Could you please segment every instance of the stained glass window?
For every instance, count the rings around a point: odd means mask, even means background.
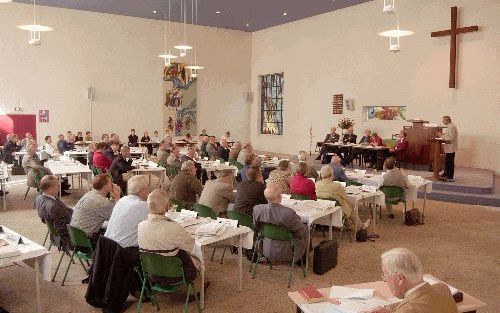
[[[260,76],[261,92],[261,134],[283,135],[283,92],[284,80],[283,73],[271,74]]]

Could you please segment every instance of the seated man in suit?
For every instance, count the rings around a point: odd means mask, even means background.
[[[330,165],[333,171],[333,180],[344,182],[348,182],[348,177],[346,176],[344,167],[341,165],[341,161],[340,157],[336,156],[334,156],[331,161]]]
[[[356,144],[357,140],[357,135],[355,135],[353,131],[353,127],[352,126],[347,129],[347,132],[343,135],[342,140],[343,144]],[[349,164],[353,159],[356,155],[351,155],[350,150],[346,149],[347,148],[342,148],[342,153],[338,155],[340,155],[342,162],[343,165]]]
[[[131,132],[129,136],[128,137],[128,146],[131,147],[137,147],[139,146],[138,143],[139,138],[138,137],[136,134],[135,129],[131,129]]]
[[[18,137],[13,134],[8,134],[7,137],[6,142],[3,148],[2,153],[2,157],[4,162],[8,164],[13,164],[14,160],[15,152],[21,150],[21,146],[18,146],[17,142],[17,138]]]
[[[40,189],[42,190],[42,194],[37,196],[35,202],[35,206],[42,221],[44,224],[48,221],[52,222],[58,234],[57,238],[51,236],[51,241],[55,246],[63,248],[65,250],[69,248],[70,244],[67,226],[71,221],[72,213],[72,209],[70,208],[59,199],[56,197],[59,193],[59,181],[57,177],[52,175],[45,175],[40,182]]]
[[[197,154],[196,150],[194,146],[189,146],[187,149],[186,155],[183,155],[181,158],[181,164],[185,162],[186,161],[190,160],[194,162],[196,169],[196,177],[199,179],[201,179],[202,172],[202,168],[201,164],[197,162]]]
[[[199,202],[201,204],[209,207],[213,209],[216,214],[219,215],[226,212],[228,207],[228,203],[233,203],[235,199],[235,195],[233,191],[233,175],[234,173],[232,169],[225,169],[227,170],[217,171],[215,175],[218,177],[214,180],[209,180],[206,182],[200,197]]]
[[[196,177],[196,170],[195,163],[191,160],[182,163],[181,170],[175,177],[172,181],[170,187],[171,197],[186,203],[187,208],[191,208],[192,204],[196,202],[196,196],[201,195],[203,188],[200,182]]]
[[[210,135],[208,144],[206,146],[206,151],[207,155],[210,160],[216,160],[217,158],[217,142],[215,136],[211,136]]]
[[[151,192],[147,199],[147,204],[149,211],[147,219],[139,223],[138,228],[138,243],[141,250],[148,252],[158,253],[165,256],[177,256],[181,261],[185,277],[188,282],[192,282],[196,279],[201,263],[192,253],[195,243],[194,237],[189,234],[184,227],[166,217],[165,213],[170,205],[169,196],[165,191],[158,189]],[[150,281],[162,285],[170,285],[182,281],[182,278],[169,278],[150,276]],[[206,282],[205,286],[209,285]]]
[[[180,153],[179,147],[175,146],[172,149],[170,154],[167,159],[167,164],[176,168],[177,170],[177,172],[179,172],[181,168],[181,164]]]
[[[423,267],[419,258],[411,251],[405,248],[394,248],[382,254],[381,258],[382,276],[394,296],[402,300],[401,302],[385,307],[379,307],[366,311],[362,311],[365,313],[455,313],[459,312],[448,287],[442,283],[431,285],[423,280]]]
[[[332,149],[325,144],[330,143],[335,143],[339,141],[340,136],[336,132],[336,127],[331,127],[331,132],[328,134],[326,136],[319,154],[316,160],[318,160],[322,159],[322,163],[326,164],[330,162],[330,157],[326,155],[327,152],[334,151],[334,149]]]
[[[251,154],[246,154],[244,161],[244,165],[242,169],[240,171],[240,176],[242,180],[243,181],[247,179],[246,174],[247,170],[251,167],[260,167],[260,161],[256,154],[250,153]]]
[[[245,180],[238,184],[233,209],[240,212],[245,213],[252,216],[254,205],[268,203],[264,195],[264,190],[265,188],[264,181],[260,167],[254,166],[249,168],[246,172],[246,180]]]
[[[230,149],[229,145],[225,139],[221,139],[220,141],[220,145],[217,149],[217,158],[222,159],[226,162],[229,160],[229,155]]]
[[[256,205],[253,210],[253,220],[255,227],[255,231],[258,232],[261,223],[268,223],[285,227],[290,230],[294,244],[294,256],[292,253],[291,244],[287,241],[276,241],[265,238],[262,245],[258,248],[262,250],[262,254],[272,261],[286,261],[291,262],[293,255],[296,261],[302,260],[305,262],[307,243],[307,234],[308,230],[306,225],[302,221],[295,211],[290,208],[281,205],[281,197],[280,188],[275,185],[271,184],[265,189],[264,193],[268,203],[264,204]]]
[[[386,159],[384,166],[387,170],[383,178],[383,186],[394,186],[403,188],[403,191],[407,189],[409,185],[407,178],[401,171],[401,170],[395,167],[395,160],[392,156]],[[394,218],[394,215],[391,204],[386,204],[387,209],[389,218]]]
[[[120,152],[114,159],[109,169],[110,172],[113,179],[113,183],[117,184],[122,190],[126,190],[127,185],[126,183],[128,179],[132,176],[129,172],[135,168],[132,164],[132,160],[130,152],[130,147],[123,145],[120,150]]]

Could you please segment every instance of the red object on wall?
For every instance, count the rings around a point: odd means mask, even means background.
[[[0,143],[1,145],[5,144],[7,134],[12,133],[18,134],[19,138],[21,139],[25,137],[26,132],[30,132],[34,138],[37,138],[36,133],[36,115],[12,114],[5,115],[0,115]]]

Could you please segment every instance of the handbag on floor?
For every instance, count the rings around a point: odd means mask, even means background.
[[[319,245],[314,248],[313,271],[316,274],[322,275],[337,265],[337,257],[338,245],[336,240],[326,240],[319,243]]]
[[[421,214],[419,210],[415,208],[414,209],[407,211],[405,215],[405,220],[404,224],[408,226],[415,226],[421,224]]]
[[[367,229],[359,229],[356,233],[356,241],[361,242],[366,242],[367,240],[374,241],[375,238],[379,238],[379,235],[375,234],[370,234],[369,236]]]

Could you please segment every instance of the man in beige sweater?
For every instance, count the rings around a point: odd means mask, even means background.
[[[382,254],[381,259],[383,275],[384,280],[395,297],[402,299],[402,301],[389,307],[378,307],[363,313],[456,313],[459,312],[448,287],[442,283],[431,285],[423,280],[423,269],[420,259],[411,251],[405,248],[394,248]]]

